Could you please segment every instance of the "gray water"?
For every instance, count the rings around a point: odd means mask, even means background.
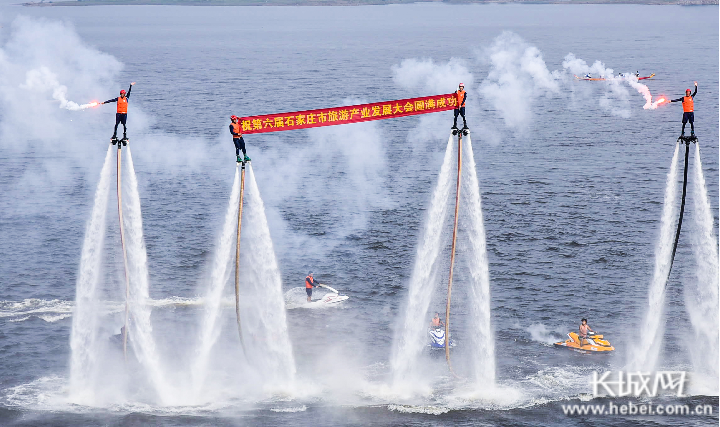
[[[718,7],[417,4],[364,7],[268,7],[264,8],[136,7],[28,8],[0,5],[0,424],[9,425],[588,425],[715,425],[718,417],[566,417],[559,404],[580,402],[593,370],[621,369],[639,331],[653,270],[666,178],[682,116],[680,104],[645,110],[642,96],[626,84],[623,91],[600,82],[576,82],[562,67],[567,54],[623,72],[657,73],[647,84],[652,93],[677,98],[697,80],[696,123],[716,238],[718,226]],[[312,130],[245,137],[265,209],[285,291],[301,285],[307,271],[351,297],[340,308],[324,310],[288,310],[287,320],[296,368],[295,389],[282,396],[262,394],[253,369],[226,369],[241,359],[232,303],[225,310],[212,368],[217,386],[211,400],[174,406],[119,399],[106,405],[90,407],[68,403],[71,316],[83,242],[114,116],[112,104],[84,111],[59,110],[49,82],[28,82],[26,72],[44,67],[54,73],[71,101],[107,100],[134,80],[129,125],[147,255],[154,336],[164,371],[180,376],[191,365],[202,320],[202,300],[235,175],[234,152],[226,131],[230,114],[251,115],[452,92],[461,78],[469,90],[468,123],[472,129],[488,254],[498,396],[476,399],[458,394],[442,358],[424,358],[432,393],[398,397],[391,388],[391,349],[405,306],[415,255],[447,141],[451,113]],[[697,263],[692,245],[693,191],[688,192],[683,232],[667,290],[664,332],[659,368],[693,371],[693,329],[685,305],[684,288],[695,284]],[[122,253],[118,250],[117,212],[108,210],[101,295],[106,307],[101,336],[116,334],[123,321]],[[467,288],[469,268],[458,261],[453,295],[456,348],[452,362],[461,377],[475,368],[463,342],[469,343]],[[607,336],[618,351],[607,357],[587,357],[551,348],[583,318]],[[557,71],[557,88],[547,87],[521,70],[493,69],[489,54],[522,51],[537,48],[549,72]],[[440,274],[430,310],[443,312],[446,275]],[[522,77],[492,98],[488,89],[505,74]],[[712,405],[717,415],[717,397],[697,395],[670,402]]]

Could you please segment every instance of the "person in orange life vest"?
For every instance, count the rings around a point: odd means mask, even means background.
[[[313,278],[313,273],[314,272],[310,271],[305,279],[305,284],[307,296],[307,302],[311,302],[312,294],[312,289],[320,285],[322,285]]]
[[[695,136],[694,133],[694,97],[697,92],[697,82],[694,82],[695,86],[695,91],[691,94],[691,89],[686,89],[686,95],[680,98],[669,101],[672,102],[682,102],[683,108],[682,129],[681,136],[684,136],[684,132],[686,124],[689,121],[691,125],[691,136]]]
[[[116,102],[117,104],[116,121],[114,129],[114,133],[112,138],[114,141],[117,137],[117,129],[119,124],[122,123],[123,125],[123,139],[127,139],[126,133],[127,129],[126,126],[128,106],[128,102],[131,90],[135,82],[132,82],[127,92],[121,89],[119,97],[100,103],[104,104]]]
[[[436,312],[434,317],[431,321],[431,327],[435,328],[440,327],[445,327],[444,322],[442,322],[439,316],[439,314],[440,313]]]
[[[252,161],[246,154],[245,143],[241,131],[241,126],[238,117],[234,115],[231,116],[230,132],[233,137],[233,142],[235,146],[236,150],[236,155],[238,163],[245,161]],[[240,151],[244,152],[243,153],[243,158],[240,157]]]
[[[467,127],[465,115],[465,105],[467,97],[467,94],[464,89],[464,84],[460,82],[459,89],[454,93],[456,98],[456,107],[454,110],[454,123],[451,129],[457,129],[457,123],[458,115],[461,115],[463,120],[463,129],[466,129]]]

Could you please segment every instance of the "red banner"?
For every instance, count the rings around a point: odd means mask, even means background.
[[[408,116],[450,110],[455,108],[456,102],[455,93],[449,94],[357,105],[303,111],[243,117],[239,118],[243,134],[253,134],[337,125]]]

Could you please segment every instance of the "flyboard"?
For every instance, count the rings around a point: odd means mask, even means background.
[[[346,295],[341,295],[339,291],[327,285],[321,284],[317,285],[330,291],[318,299],[307,302],[306,297],[305,288],[299,287],[291,289],[285,293],[286,309],[304,308],[314,309],[319,308],[324,308],[338,305],[350,297]]]

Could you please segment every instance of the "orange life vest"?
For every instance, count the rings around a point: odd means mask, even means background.
[[[692,97],[693,96],[685,96],[682,101],[683,109],[684,112],[694,112],[694,101]]]
[[[312,288],[314,283],[314,279],[312,277],[308,276],[307,276],[305,280],[305,287],[308,288]]]
[[[117,113],[127,114],[128,108],[128,98],[126,97],[118,97],[117,104]]]
[[[238,135],[240,136],[237,136],[233,135],[233,138],[238,138],[242,137],[241,128],[241,126],[239,122],[237,123],[231,123],[232,129],[233,129],[233,133]]]
[[[457,108],[460,108],[465,106],[465,93],[466,93],[463,89],[463,91],[458,90],[457,92],[456,90]]]

